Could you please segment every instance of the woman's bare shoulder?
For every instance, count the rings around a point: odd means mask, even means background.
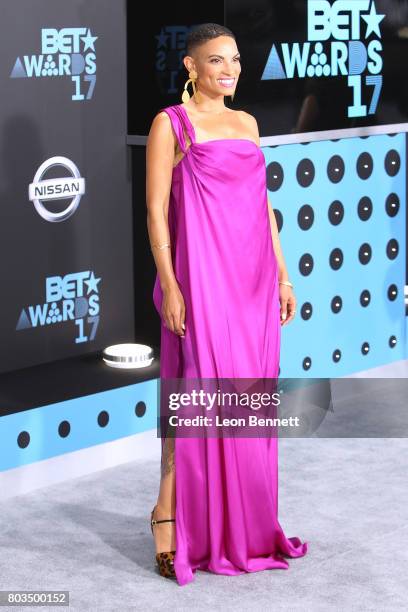
[[[260,141],[259,136],[259,129],[257,121],[255,117],[249,113],[243,110],[237,110],[236,112],[240,113],[241,120],[242,120],[248,129],[253,135],[258,145]]]
[[[243,110],[237,110],[234,112],[240,113],[241,116],[243,120],[247,121],[250,124],[257,124],[257,121],[255,117],[251,114]]]
[[[170,118],[167,112],[163,110],[158,112],[157,112],[153,119],[152,123],[155,123],[168,125],[170,122]]]
[[[171,120],[168,114],[164,111],[159,111],[153,118],[148,135],[147,142],[150,145],[154,144],[158,148],[166,146],[167,142],[169,146],[173,145],[173,150],[177,140],[173,130]]]
[[[164,135],[169,135],[172,131],[172,127],[170,117],[166,111],[159,111],[153,118],[150,129],[150,133],[158,134],[163,136]]]

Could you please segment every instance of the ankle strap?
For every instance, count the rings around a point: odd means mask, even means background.
[[[152,525],[160,523],[169,522],[175,522],[175,521],[174,517],[173,519],[166,519],[158,520],[152,519],[151,522]]]

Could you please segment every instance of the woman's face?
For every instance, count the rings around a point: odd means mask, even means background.
[[[185,64],[188,70],[195,69],[198,75],[197,82],[197,88],[202,92],[212,97],[217,96],[233,95],[234,93],[241,70],[240,57],[235,40],[229,36],[223,35],[210,40],[196,48],[192,56],[187,56]]]

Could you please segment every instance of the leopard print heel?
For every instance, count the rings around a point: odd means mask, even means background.
[[[174,551],[157,553],[156,556],[156,560],[159,568],[159,572],[161,576],[168,578],[176,578],[174,567],[174,563],[175,549]]]
[[[176,551],[174,550],[172,551],[156,553],[156,560],[159,570],[160,575],[167,578],[175,578],[176,576],[174,568],[174,559]],[[153,526],[156,524],[166,522],[175,522],[175,519],[169,519],[157,520],[153,519],[154,512],[156,505],[151,512],[151,520],[150,520],[152,535],[153,533]]]

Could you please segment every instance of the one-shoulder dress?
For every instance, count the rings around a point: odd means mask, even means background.
[[[185,338],[180,337],[161,323],[160,376],[166,378],[232,377],[237,378],[277,378],[279,370],[280,342],[280,310],[277,260],[274,252],[268,212],[265,159],[262,150],[253,140],[245,138],[216,139],[197,143],[194,128],[183,105],[179,104],[160,109],[169,115],[180,148],[184,155],[173,170],[168,216],[173,268],[185,303]],[[176,551],[174,565],[178,585],[184,585],[193,580],[197,569],[225,575],[233,575],[275,568],[288,569],[289,565],[285,557],[301,557],[307,553],[308,544],[297,537],[286,537],[278,520],[278,437],[174,437],[174,450],[176,501]],[[153,292],[153,302],[160,316],[163,295],[157,274]]]

